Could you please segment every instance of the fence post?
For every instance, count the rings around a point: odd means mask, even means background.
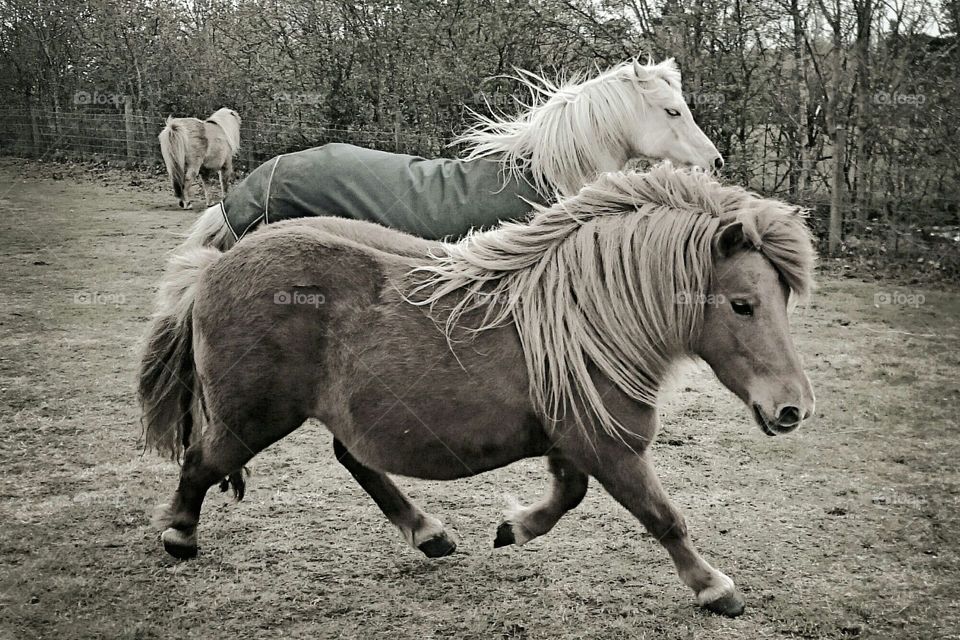
[[[839,252],[840,244],[842,240],[842,231],[844,196],[844,156],[846,141],[846,130],[844,124],[837,124],[835,128],[833,156],[833,175],[831,189],[828,248],[830,254],[835,255]]]
[[[246,165],[245,170],[248,175],[255,167],[254,163],[255,159],[253,153],[255,134],[255,126],[257,125],[249,124],[248,123],[246,137],[241,139],[241,146],[245,148]],[[244,144],[244,139],[247,142]]]
[[[31,100],[30,109],[29,107],[33,150],[36,156],[42,155],[42,143],[39,122],[39,117],[36,105]]]
[[[135,122],[132,96],[124,95],[124,115],[126,146],[126,154],[127,162],[132,163],[137,160],[136,143]]]
[[[394,126],[395,150],[396,154],[401,152],[400,142],[401,136],[401,116],[399,108],[395,111]]]
[[[156,151],[157,145],[151,144],[153,140],[151,133],[150,124],[142,109],[138,110],[138,127],[137,131],[139,138],[138,142],[141,150],[141,155],[148,164],[154,164],[157,160],[157,156]]]

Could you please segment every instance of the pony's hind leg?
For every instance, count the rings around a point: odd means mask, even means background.
[[[225,198],[228,192],[233,176],[232,158],[228,158],[221,168],[219,174],[221,189],[221,199]]]
[[[253,451],[236,437],[231,435],[215,435],[221,431],[209,425],[200,440],[190,445],[185,452],[178,486],[170,503],[159,508],[154,518],[154,525],[163,530],[161,539],[167,552],[179,559],[186,559],[195,556],[198,550],[196,530],[203,502],[209,488],[218,483],[224,483],[232,487],[237,500],[242,499],[244,492],[243,466],[254,456]]]
[[[355,458],[341,441],[335,438],[333,444],[336,457],[377,504],[389,520],[399,528],[408,544],[431,558],[450,555],[456,550],[456,542],[445,531],[442,523],[436,518],[425,513],[414,503],[384,474],[365,466]]]
[[[181,208],[186,209],[190,209],[192,205],[191,194],[193,183],[198,178],[198,168],[189,166],[186,167],[185,173],[182,196],[180,203]]]
[[[499,525],[493,547],[500,547],[512,544],[522,545],[536,537],[543,535],[552,529],[564,514],[579,505],[586,493],[588,485],[588,477],[570,462],[562,457],[555,455],[548,458],[549,468],[553,476],[551,491],[536,504],[526,507],[514,502],[507,511],[505,521]]]

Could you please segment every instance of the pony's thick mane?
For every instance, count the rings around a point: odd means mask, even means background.
[[[596,178],[610,149],[622,149],[626,156],[645,98],[665,89],[661,85],[646,86],[642,83],[656,77],[663,79],[671,90],[681,92],[681,75],[672,58],[657,64],[643,65],[634,60],[625,62],[586,80],[581,75],[556,83],[531,71],[519,70],[513,78],[530,91],[530,104],[522,104],[524,111],[519,117],[509,117],[503,114],[484,115],[474,112],[477,122],[453,143],[467,145],[467,160],[496,156],[516,175],[527,177],[542,196],[552,198],[556,192],[568,196],[576,194],[582,186]]]
[[[435,310],[442,301],[446,334],[452,342],[456,326],[473,333],[513,322],[523,345],[534,405],[546,420],[559,420],[571,407],[580,426],[592,422],[618,438],[628,431],[611,416],[590,376],[591,364],[632,399],[655,406],[660,384],[675,359],[689,354],[702,326],[703,305],[689,302],[703,300],[712,280],[714,246],[720,230],[740,222],[746,239],[769,259],[795,295],[805,296],[812,286],[813,245],[802,213],[795,207],[731,186],[723,186],[699,170],[676,170],[667,162],[645,173],[627,172],[609,173],[552,207],[539,207],[529,224],[509,222],[494,230],[474,233],[459,243],[444,245],[443,253],[409,274],[409,300]]]
[[[228,108],[221,108],[211,115],[208,120],[216,123],[224,130],[226,138],[231,154],[235,154],[239,147],[240,122],[233,114],[232,110]]]

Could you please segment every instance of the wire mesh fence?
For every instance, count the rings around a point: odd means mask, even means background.
[[[158,167],[163,165],[157,136],[164,126],[166,116],[140,113],[125,104],[105,111],[57,111],[9,108],[0,110],[0,154],[47,159],[104,162],[118,166]],[[845,250],[852,255],[888,262],[926,260],[934,267],[960,276],[960,221],[956,220],[959,203],[927,195],[913,203],[910,194],[876,193],[878,215],[852,208],[844,218]],[[399,123],[389,128],[345,128],[291,116],[281,120],[245,119],[241,127],[241,148],[234,165],[242,173],[277,155],[331,142],[345,142],[382,150],[434,157],[453,153],[447,146],[454,134],[446,138],[402,129]],[[802,195],[779,193],[774,189],[773,195],[793,201],[810,209],[816,236],[826,238],[829,190],[813,190]],[[890,215],[879,208],[884,202],[900,211],[912,211],[912,216]],[[934,224],[918,213],[936,208],[941,223]],[[775,177],[781,158],[763,158],[762,165],[774,164],[770,171]],[[752,173],[746,180],[752,187],[764,191],[761,179]]]
[[[0,154],[44,158],[114,161],[130,165],[162,164],[157,136],[164,127],[166,118],[160,115],[137,113],[131,110],[99,112],[81,111],[45,111],[26,109],[0,109]],[[345,142],[383,150],[429,156],[443,154],[449,141],[426,134],[404,131],[398,126],[388,129],[332,127],[325,123],[294,118],[282,121],[244,120],[241,126],[241,148],[236,163],[238,170],[248,170],[279,154],[332,142]]]

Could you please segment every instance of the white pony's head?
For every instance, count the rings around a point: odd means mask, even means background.
[[[716,147],[695,122],[682,93],[681,73],[673,58],[654,65],[642,65],[635,59],[626,70],[622,64],[621,69],[639,85],[639,99],[637,103],[637,125],[633,131],[634,154],[657,159],[669,159],[676,163],[701,167],[705,169],[719,171],[723,165],[723,159]]]
[[[478,122],[454,142],[468,145],[467,160],[494,156],[516,173],[525,175],[542,195],[550,197],[556,194],[573,195],[603,172],[622,170],[630,158],[645,156],[657,160],[667,159],[682,165],[695,165],[710,170],[719,169],[724,162],[716,148],[694,121],[682,95],[680,73],[675,62],[671,59],[657,64],[643,65],[633,59],[590,78],[575,78],[558,84],[532,72],[519,70],[515,78],[530,91],[531,101],[517,117],[474,114]]]

